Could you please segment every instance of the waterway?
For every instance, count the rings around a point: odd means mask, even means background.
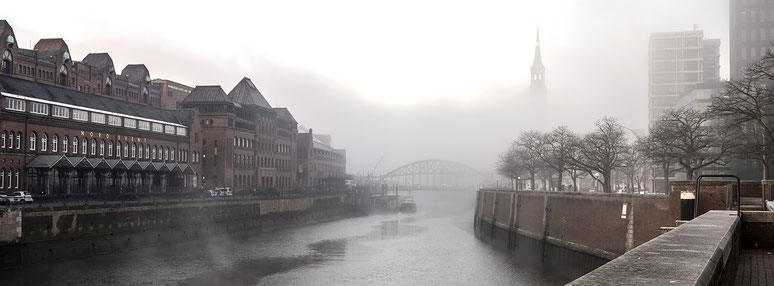
[[[412,193],[419,208],[415,214],[380,214],[263,233],[246,232],[181,243],[169,246],[153,247],[70,261],[30,266],[18,269],[0,271],[0,285],[550,285],[562,283],[520,263],[512,256],[497,250],[474,237],[472,223],[475,192],[450,192],[427,191]]]

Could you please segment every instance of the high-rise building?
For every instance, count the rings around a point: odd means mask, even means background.
[[[695,29],[690,31],[652,33],[650,37],[649,52],[649,91],[648,95],[649,121],[651,125],[657,120],[668,110],[675,108],[680,95],[685,93],[696,87],[699,83],[719,81],[719,49],[720,41],[715,39],[709,40],[704,40],[704,34],[702,30]]]
[[[542,61],[540,46],[539,30],[538,29],[536,37],[535,51],[534,55],[533,64],[531,67],[530,92],[530,96],[537,96],[542,97],[546,95],[545,76],[545,68]]]
[[[741,77],[744,70],[749,64],[761,58],[774,40],[774,1],[732,0],[730,2],[730,38],[730,75],[731,79],[736,79]]]

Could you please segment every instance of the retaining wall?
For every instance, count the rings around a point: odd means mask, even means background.
[[[549,267],[552,272],[569,279],[574,279],[637,246],[661,234],[660,226],[674,226],[675,220],[679,219],[679,192],[672,192],[668,195],[605,194],[495,190],[479,190],[477,200],[475,223],[475,232],[478,237],[517,254],[524,255],[541,267]]]
[[[163,203],[149,203],[129,205],[111,205],[29,208],[8,210],[0,215],[0,268],[8,268],[27,264],[81,257],[130,249],[178,242],[218,234],[248,230],[266,230],[324,221],[353,215],[354,206],[345,203],[344,196],[327,196],[323,197],[282,199],[239,199],[220,201],[190,201]]]

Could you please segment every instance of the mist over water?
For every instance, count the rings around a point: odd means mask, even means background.
[[[386,214],[355,218],[264,233],[246,232],[166,246],[147,248],[65,262],[30,266],[19,269],[0,271],[3,285],[367,285],[536,285],[566,283],[542,276],[538,270],[519,265],[511,255],[500,252],[474,237],[472,224],[476,192],[412,192],[419,210],[412,214]]]

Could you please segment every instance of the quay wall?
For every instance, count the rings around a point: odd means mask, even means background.
[[[680,214],[680,192],[674,190],[667,195],[609,194],[553,192],[519,191],[491,189],[483,189],[478,191],[474,224],[476,236],[499,247],[525,258],[524,260],[571,280],[581,276],[613,259],[661,234],[661,227],[674,225]]]
[[[24,265],[83,257],[138,248],[186,241],[214,235],[250,230],[262,231],[327,221],[356,215],[357,209],[352,198],[344,195],[272,199],[257,199],[245,198],[221,200],[198,200],[149,203],[40,207],[8,208],[0,209],[0,268],[10,268]]]

